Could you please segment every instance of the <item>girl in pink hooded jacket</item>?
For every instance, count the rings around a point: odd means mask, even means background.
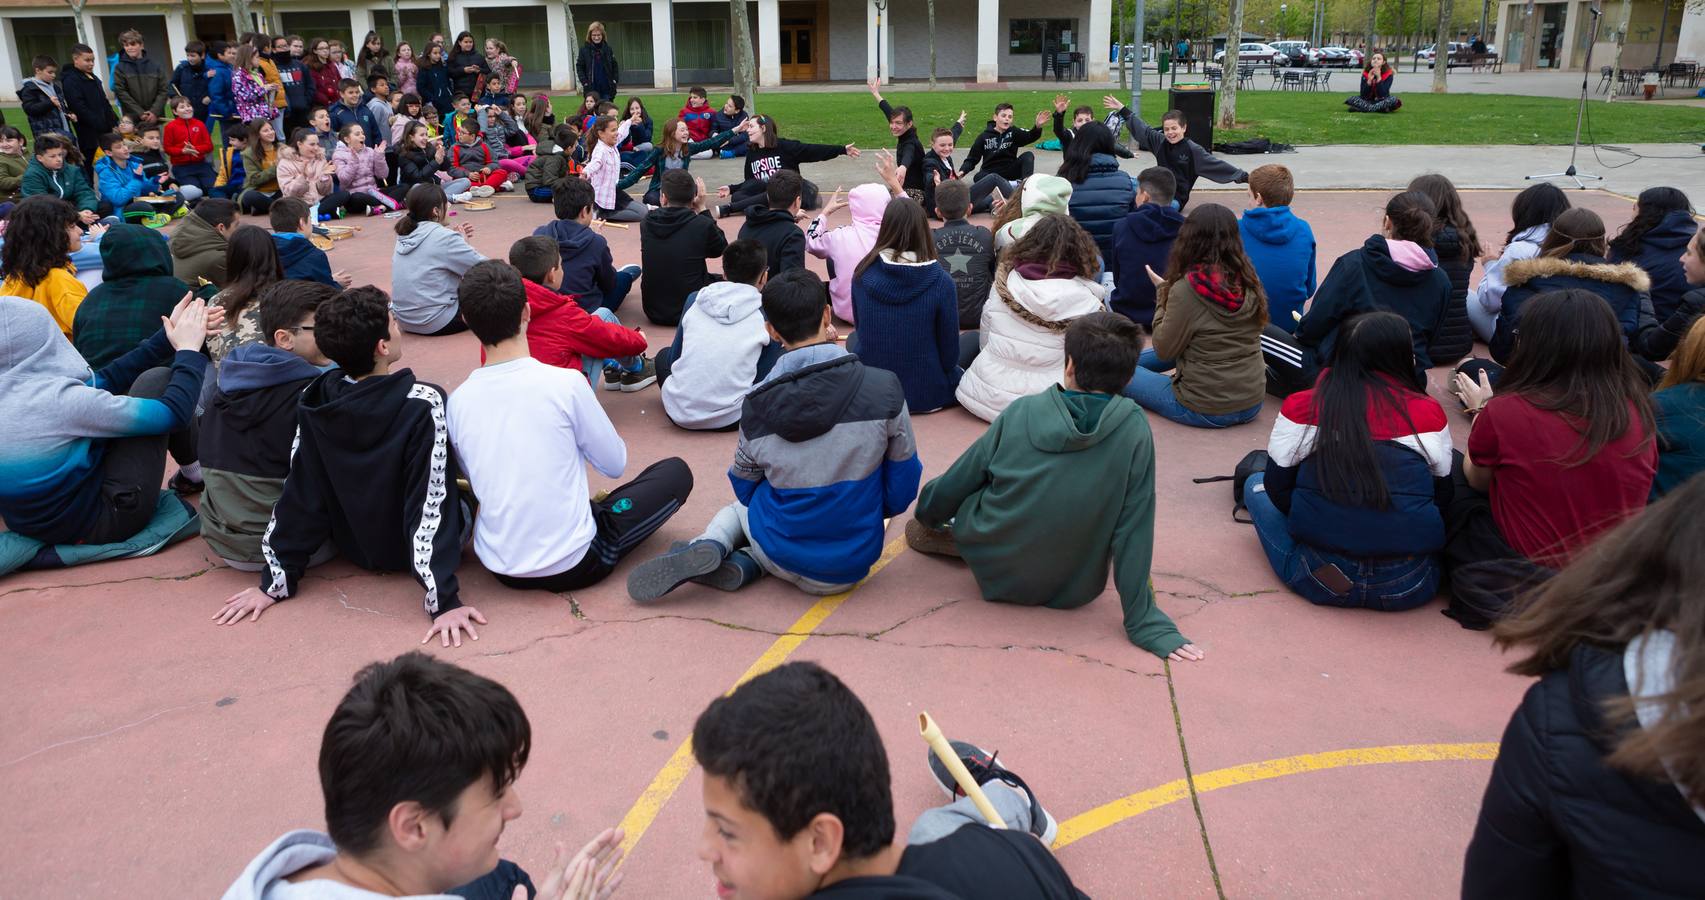
[[[365,132],[359,123],[350,122],[339,132],[340,142],[332,156],[339,186],[352,195],[365,197],[373,202],[370,214],[400,208],[397,199],[379,188],[379,181],[388,179],[389,171],[383,150],[365,146]]]
[[[830,285],[831,305],[835,316],[849,323],[855,323],[851,294],[854,273],[859,263],[875,245],[883,214],[891,195],[886,185],[872,183],[854,187],[847,201],[841,201],[838,191],[807,229],[807,251],[812,255],[829,261],[832,274]],[[828,217],[842,208],[850,206],[853,223],[830,230],[827,225]]]

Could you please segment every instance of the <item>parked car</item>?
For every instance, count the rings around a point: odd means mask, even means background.
[[[1363,54],[1360,50],[1338,46],[1319,47],[1320,59],[1320,64],[1327,67],[1350,68],[1360,68],[1363,63]]]
[[[1317,67],[1323,65],[1321,51],[1310,46],[1309,42],[1300,40],[1274,42],[1272,46],[1286,57],[1289,65],[1300,67]]]
[[[1240,64],[1246,63],[1259,65],[1264,64],[1282,67],[1289,64],[1289,58],[1270,44],[1257,42],[1240,43],[1238,54],[1238,60]],[[1215,64],[1223,64],[1225,50],[1219,50],[1214,55]]]
[[[1448,52],[1447,67],[1458,67],[1470,65],[1470,60],[1474,55],[1468,42],[1448,42]],[[1436,54],[1435,45],[1429,45],[1417,53],[1419,59],[1427,62],[1429,69],[1433,69]],[[1496,60],[1498,56],[1497,52],[1494,48],[1488,47],[1487,56],[1492,60]]]

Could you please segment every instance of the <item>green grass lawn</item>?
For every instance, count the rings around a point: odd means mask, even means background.
[[[1258,137],[1295,145],[1352,144],[1381,145],[1447,144],[1456,145],[1492,144],[1567,145],[1572,139],[1576,115],[1575,100],[1506,95],[1402,93],[1403,109],[1388,115],[1352,113],[1343,103],[1350,91],[1303,93],[1259,89],[1238,92],[1239,127],[1231,139]],[[864,149],[892,145],[892,139],[868,92],[779,93],[760,96],[759,109],[777,118],[782,136],[808,142],[854,143]],[[1589,124],[1597,140],[1622,144],[1705,140],[1705,112],[1697,108],[1589,101]],[[1051,107],[1053,92],[910,92],[902,90],[883,95],[894,105],[910,105],[921,132],[951,124],[961,110],[967,110],[966,131],[975,134],[991,115],[994,102],[1014,102],[1020,125],[1030,125],[1037,110]],[[685,94],[640,94],[658,125],[682,108]],[[1167,102],[1165,91],[1144,91],[1143,108],[1150,123],[1155,125]],[[1088,103],[1100,111],[1100,92],[1071,91],[1072,104]],[[571,109],[574,97],[558,98],[558,110]],[[1215,141],[1225,140],[1225,132],[1216,132]],[[718,106],[724,97],[715,95],[711,102]],[[1346,88],[1355,82],[1345,76]]]

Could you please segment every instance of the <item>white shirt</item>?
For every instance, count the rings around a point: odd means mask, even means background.
[[[515,577],[543,577],[564,572],[580,562],[595,534],[585,467],[589,463],[608,478],[621,476],[626,463],[626,446],[598,402],[581,372],[548,366],[530,357],[476,369],[451,396],[448,404],[449,430],[455,452],[479,502],[474,538],[475,553],[490,571]]]

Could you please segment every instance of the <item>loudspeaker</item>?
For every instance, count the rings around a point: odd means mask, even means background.
[[[1186,124],[1186,137],[1211,152],[1212,146],[1215,93],[1207,84],[1175,86],[1169,90],[1169,107],[1183,112]],[[1154,127],[1160,128],[1159,116],[1153,122]]]

